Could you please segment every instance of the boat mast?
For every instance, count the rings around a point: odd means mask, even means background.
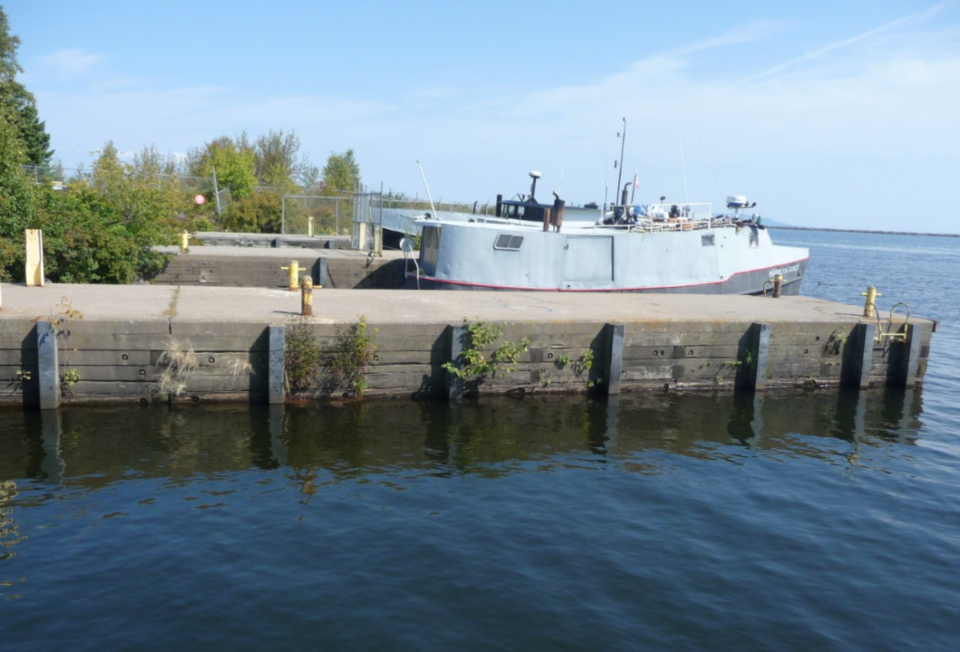
[[[621,137],[621,155],[619,165],[618,182],[616,187],[618,192],[621,186],[622,176],[623,163],[625,143],[626,123],[626,118],[624,117],[622,118],[623,124],[623,129],[620,135]]]
[[[425,175],[423,171],[422,166],[419,161],[416,161],[421,174],[433,215],[433,219],[439,219],[430,192]]]

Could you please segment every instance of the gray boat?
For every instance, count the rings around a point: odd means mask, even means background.
[[[533,180],[530,196],[512,200],[497,198],[496,215],[426,215],[414,221],[422,239],[419,256],[407,264],[408,287],[429,289],[587,292],[657,292],[721,294],[759,294],[772,291],[775,278],[781,276],[783,294],[798,294],[810,252],[804,248],[774,245],[760,217],[744,218],[740,212],[756,206],[740,196],[727,197],[727,214],[713,215],[710,204],[695,203],[627,205],[625,191],[621,204],[606,210],[599,208],[569,210],[557,195],[553,204],[543,204],[534,199],[538,173],[531,173]]]

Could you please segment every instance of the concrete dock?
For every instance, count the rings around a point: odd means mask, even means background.
[[[289,236],[274,238],[284,246],[268,247],[262,244],[269,241],[265,236],[252,240],[259,245],[217,245],[191,246],[186,252],[177,247],[156,247],[157,250],[169,255],[170,259],[163,271],[149,281],[154,284],[284,288],[288,286],[288,274],[284,269],[292,260],[296,260],[300,269],[313,278],[314,283],[326,288],[339,289],[398,289],[404,285],[404,261],[402,251],[386,250],[379,257],[366,252],[333,247],[310,246],[317,238],[294,239]],[[243,240],[251,239],[254,234],[248,234]],[[224,240],[212,239],[215,243]]]
[[[306,322],[324,347],[364,317],[374,333],[375,354],[367,374],[366,396],[459,396],[463,391],[536,393],[547,392],[666,390],[723,390],[805,386],[814,387],[897,385],[909,387],[922,381],[935,322],[919,318],[863,319],[863,308],[802,297],[774,298],[737,296],[508,292],[449,292],[317,289],[313,294],[314,316],[300,317],[300,292],[267,288],[143,284],[126,286],[48,284],[40,288],[0,283],[0,402],[56,407],[61,402],[157,399],[165,351],[190,351],[198,362],[183,384],[182,397],[201,400],[283,401],[283,328]],[[445,362],[456,363],[466,345],[464,321],[503,325],[502,342],[529,341],[517,362],[465,385],[442,367]],[[350,396],[349,388],[326,388],[324,396]]]

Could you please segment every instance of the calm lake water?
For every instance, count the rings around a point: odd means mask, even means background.
[[[776,241],[807,245],[813,251],[803,293],[858,305],[868,284],[879,286],[881,311],[903,300],[914,314],[939,320],[925,386],[915,391],[805,392],[759,396],[648,394],[613,398],[483,399],[458,405],[398,401],[279,409],[193,406],[62,410],[59,415],[0,411],[0,638],[4,650],[211,649],[250,650],[957,650],[960,637],[960,318],[960,239],[777,231]]]

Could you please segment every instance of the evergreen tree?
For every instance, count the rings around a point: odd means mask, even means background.
[[[23,145],[27,164],[48,168],[54,152],[50,148],[50,138],[46,131],[45,123],[40,120],[34,96],[16,79],[17,74],[23,71],[16,58],[16,52],[21,42],[19,37],[10,34],[8,18],[0,5],[0,102],[6,110],[3,117],[16,127]]]

